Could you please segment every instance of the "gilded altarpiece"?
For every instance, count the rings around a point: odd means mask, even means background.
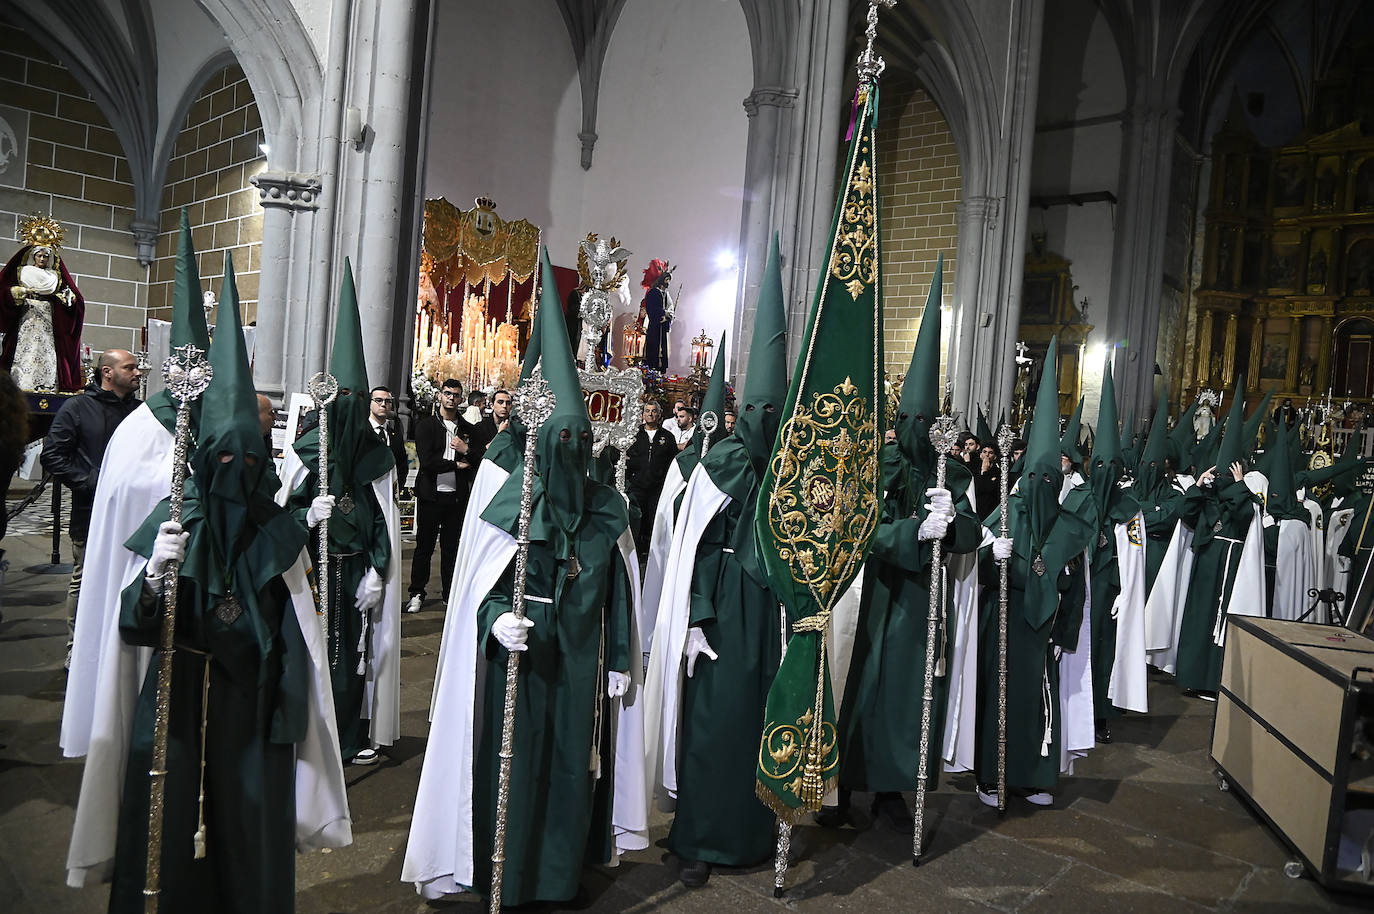
[[[1232,118],[1214,138],[1201,282],[1195,297],[1194,351],[1171,371],[1171,385],[1189,400],[1203,387],[1230,389],[1243,371],[1250,391],[1272,390],[1276,398],[1323,398],[1369,400],[1374,394],[1374,140],[1355,122],[1282,148],[1263,148]]]
[[[1034,365],[1028,391],[1023,392],[1028,403],[1033,401],[1043,363],[1051,338],[1058,336],[1059,365],[1057,381],[1061,416],[1074,411],[1082,391],[1084,351],[1088,335],[1093,329],[1074,302],[1074,286],[1070,261],[1045,247],[1045,235],[1033,232],[1031,248],[1026,257],[1019,334]]]

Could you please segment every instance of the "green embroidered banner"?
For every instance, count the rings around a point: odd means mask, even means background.
[[[881,515],[879,456],[883,431],[883,395],[878,193],[875,164],[877,87],[860,92],[856,122],[835,215],[827,267],[816,291],[774,450],[762,484],[755,520],[758,554],[773,590],[797,619],[785,657],[769,693],[759,755],[756,794],[785,821],[795,824],[809,811],[819,810],[824,794],[835,785],[839,761],[825,641],[830,612],[862,566]]]

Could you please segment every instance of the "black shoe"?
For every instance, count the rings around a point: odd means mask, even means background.
[[[850,796],[850,790],[840,789],[838,793],[838,804],[833,806],[824,806],[814,816],[814,821],[823,828],[837,829],[849,824]]]
[[[872,811],[876,822],[884,825],[899,834],[912,835],[914,831],[914,820],[901,792],[880,792],[875,795]]]
[[[1095,738],[1096,742],[1109,745],[1112,741],[1112,735],[1110,730],[1105,721],[1097,722],[1095,729]]]
[[[680,870],[679,879],[684,886],[690,888],[698,888],[704,886],[709,879],[712,872],[712,866],[709,862],[698,860],[683,860]]]

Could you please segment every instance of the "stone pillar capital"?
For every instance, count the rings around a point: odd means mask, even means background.
[[[320,175],[267,170],[251,178],[251,182],[259,191],[259,203],[265,208],[279,208],[292,211],[317,209],[322,187]]]
[[[155,221],[135,219],[129,224],[129,228],[134,237],[138,262],[143,266],[149,266],[155,258],[155,247],[159,232],[159,224]]]
[[[793,108],[800,90],[773,86],[771,87],[757,87],[744,99],[743,105],[749,117],[754,117],[761,107]]]

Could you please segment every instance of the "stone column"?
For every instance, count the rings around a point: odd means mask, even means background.
[[[1301,318],[1293,315],[1290,320],[1289,343],[1285,376],[1286,391],[1297,392],[1299,357],[1301,350]]]
[[[1229,312],[1227,316],[1223,354],[1223,376],[1220,382],[1224,388],[1233,385],[1236,379],[1235,364],[1236,348],[1238,325],[1238,318],[1236,312]]]
[[[364,345],[371,383],[398,384],[401,372],[392,363],[404,350],[408,337],[396,330],[408,324],[397,316],[415,296],[401,293],[415,280],[408,269],[399,276],[397,246],[410,238],[411,226],[401,222],[414,188],[406,188],[407,162],[417,155],[410,126],[410,106],[416,94],[412,82],[415,0],[359,0],[354,14],[361,26],[355,30],[350,55],[351,76],[344,105],[358,108],[365,126],[360,146],[346,137],[340,172],[340,207],[338,213],[338,244],[333,263],[333,303],[342,274],[342,257],[351,257],[357,291]]]
[[[737,389],[747,382],[745,375],[757,297],[771,235],[779,232],[792,351],[799,345],[804,313],[827,257],[828,233],[834,205],[837,161],[843,150],[842,91],[846,74],[847,4],[803,0],[795,34],[781,34],[789,28],[764,29],[755,37],[754,58],[769,64],[755,69],[755,87],[743,103],[749,122],[740,237],[741,263],[731,353]]]
[[[1210,387],[1212,378],[1211,357],[1213,312],[1209,309],[1202,309],[1199,315],[1199,327],[1197,335],[1197,369],[1196,376],[1199,389]]]
[[[1115,376],[1120,410],[1140,414],[1149,411],[1157,349],[1165,238],[1167,225],[1170,181],[1177,109],[1159,102],[1149,86],[1142,86],[1139,99],[1131,108],[1123,124],[1120,195],[1114,244],[1107,336],[1109,341],[1130,341],[1123,360],[1118,360]],[[1200,346],[1204,358],[1208,350]]]
[[[309,321],[306,315],[292,308],[293,242],[296,215],[312,220],[323,188],[318,175],[268,170],[250,179],[259,192],[259,202],[263,209],[262,261],[259,283],[258,329],[254,357],[254,383],[258,390],[275,399],[280,399],[285,392],[302,390],[302,358],[308,349]],[[309,265],[296,264],[295,268],[309,273]]]
[[[1331,369],[1331,354],[1333,343],[1333,316],[1323,316],[1321,320],[1318,361],[1316,373],[1316,388],[1318,392],[1326,390],[1332,386]]]

